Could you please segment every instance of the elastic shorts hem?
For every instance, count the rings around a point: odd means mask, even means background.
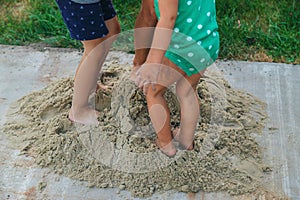
[[[209,58],[204,59],[207,60],[201,65],[196,67],[189,62],[187,60],[180,56],[171,52],[167,51],[165,55],[165,57],[169,59],[171,61],[182,70],[186,73],[187,76],[191,76],[195,74],[199,73],[205,69],[213,64],[216,60],[216,58]]]

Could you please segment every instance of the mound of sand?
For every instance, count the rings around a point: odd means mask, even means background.
[[[201,106],[201,114],[195,135],[195,151],[179,151],[175,158],[168,158],[159,151],[154,144],[155,135],[148,116],[145,99],[143,95],[128,78],[129,74],[125,67],[116,64],[105,70],[102,79],[104,83],[112,86],[112,90],[100,91],[90,100],[101,113],[99,126],[82,126],[71,123],[66,117],[71,104],[73,83],[71,79],[62,79],[49,85],[40,91],[25,96],[12,105],[7,117],[7,122],[4,126],[4,131],[12,140],[20,145],[22,152],[34,157],[37,165],[51,169],[56,173],[75,179],[88,182],[91,187],[118,187],[122,190],[127,190],[137,197],[149,196],[155,192],[173,189],[186,192],[196,192],[200,190],[208,192],[225,191],[232,195],[240,195],[253,192],[261,187],[261,179],[265,169],[262,160],[262,149],[255,139],[255,134],[259,134],[264,127],[267,116],[264,103],[249,93],[231,88],[225,79],[213,70],[208,70],[198,86],[199,99]],[[178,123],[180,110],[172,86],[166,94],[171,109],[172,123]]]

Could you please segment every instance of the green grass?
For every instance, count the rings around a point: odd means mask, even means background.
[[[221,42],[220,59],[226,59],[280,62],[300,64],[300,0],[268,0],[264,1],[258,0],[229,0],[223,1],[217,0],[217,12]],[[48,46],[57,47],[81,48],[81,43],[70,38],[54,0],[0,0],[0,44],[21,45],[28,45],[34,43],[42,43]],[[138,12],[140,4],[140,0],[132,0],[128,1],[120,0],[114,0],[115,7],[117,11],[123,32],[133,29],[136,16]],[[127,44],[132,45],[133,41],[132,35],[129,31],[124,38]],[[122,49],[128,50],[132,49],[132,46],[126,48],[123,45]],[[122,46],[120,43],[115,46]]]
[[[228,0],[226,1],[218,1],[217,7],[218,9],[218,21],[220,26],[221,44],[221,56],[230,59],[252,60],[281,62],[294,63],[299,63],[300,48],[300,1],[285,0],[277,1],[269,0],[265,1],[257,0],[242,0],[238,1],[234,0]],[[240,25],[238,25],[238,20],[240,20]]]

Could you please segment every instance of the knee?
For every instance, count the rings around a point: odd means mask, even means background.
[[[166,88],[160,86],[156,86],[154,91],[153,88],[150,86],[149,86],[146,97],[147,99],[149,98],[154,99],[152,98],[163,97],[164,94],[166,90]]]
[[[156,13],[155,13],[154,9],[147,9],[147,10],[142,12],[142,16],[143,16],[145,22],[149,22],[147,23],[150,24],[154,26],[155,26],[155,25],[157,21]]]
[[[110,29],[112,30],[109,30],[109,34],[112,35],[116,35],[120,33],[121,32],[121,28],[119,22],[115,22],[117,23]]]
[[[143,0],[142,3],[141,10],[140,10],[138,18],[139,18],[144,21],[145,25],[151,26],[155,26],[155,25],[157,21],[156,13],[155,12],[153,0]]]
[[[196,86],[193,86],[189,84],[177,84],[176,87],[176,94],[179,101],[183,101],[181,100],[189,98],[191,97],[194,97],[195,95]]]
[[[134,67],[138,67],[145,63],[146,59],[147,59],[148,51],[143,49],[143,51],[140,51],[137,53],[136,54],[134,57],[133,63]]]

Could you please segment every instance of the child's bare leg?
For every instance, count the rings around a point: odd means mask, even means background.
[[[84,50],[83,55],[75,73],[74,80],[75,80],[79,70],[82,65],[83,61],[86,59],[89,52],[94,51],[100,55],[104,58],[104,60],[99,62],[99,63],[101,67],[108,53],[109,48],[110,48],[112,43],[116,40],[117,37],[120,32],[120,27],[117,20],[117,16],[111,19],[106,21],[105,22],[107,29],[108,27],[109,33],[106,37],[98,39],[99,40],[92,40],[92,43],[88,44],[86,44],[87,48],[82,40],[82,42],[84,46]],[[90,93],[92,93],[99,90],[104,90],[108,89],[108,86],[106,86],[100,82],[97,82],[97,83]],[[101,48],[107,49],[104,55],[101,55],[100,52],[96,52]],[[98,47],[100,43],[101,43],[101,47]],[[99,49],[94,49],[97,47]],[[102,42],[105,41],[104,43]]]
[[[150,117],[155,130],[157,134],[157,144],[160,149],[164,153],[168,156],[174,156],[176,153],[176,149],[172,141],[172,138],[170,122],[170,113],[169,108],[165,99],[164,94],[168,86],[180,79],[183,75],[183,72],[174,64],[165,57],[163,61],[164,66],[160,73],[158,83],[155,87],[155,91],[150,87],[149,87],[146,98]]]
[[[98,81],[95,87],[91,92],[91,93],[95,92],[99,90],[105,90],[109,88],[103,84],[99,82]],[[74,79],[75,81],[76,77],[81,65],[82,65],[82,63],[86,58],[86,53],[84,52],[79,64],[77,68],[75,74]]]
[[[92,50],[103,41],[103,38],[94,40],[87,41],[83,41],[84,48],[84,52],[81,63],[78,67],[74,80],[74,90],[71,109],[69,115],[70,120],[80,123],[85,124],[97,124],[97,115],[96,111],[88,107],[88,98],[92,90],[96,87],[97,77],[98,71],[100,71],[101,67],[100,63],[101,57],[104,53],[104,48],[101,48],[99,54],[97,54]]]
[[[141,8],[135,22],[134,40],[135,48],[135,56],[133,62],[134,66],[134,70],[135,70],[145,62],[151,45],[154,32],[154,28],[156,26],[157,20],[157,19],[154,8],[154,0],[142,0],[141,7]],[[143,28],[145,29],[140,29]]]
[[[178,81],[176,85],[176,94],[177,94],[181,109],[181,124],[180,129],[178,129],[176,136],[175,134],[175,139],[180,142],[180,144],[189,150],[192,150],[193,148],[194,133],[198,122],[200,112],[199,109],[199,104],[198,97],[196,91],[196,87],[200,79],[201,75],[200,72],[199,74],[195,74],[191,76],[190,77],[186,76]]]
[[[173,156],[177,153],[175,147],[172,142],[172,139],[170,123],[170,114],[168,106],[164,97],[165,96],[163,96],[166,90],[166,87],[160,85],[156,85],[156,90],[154,91],[150,89],[149,90],[146,98],[150,117],[154,128],[157,134],[157,144],[160,149],[164,153],[168,156]]]
[[[95,89],[98,77],[100,71],[107,54],[112,43],[115,40],[116,36],[120,31],[119,25],[116,17],[106,21],[106,25],[109,31],[109,33],[106,37],[82,42],[84,46],[84,54],[79,66],[78,67],[74,81],[74,92],[73,96],[72,105],[69,115],[70,120],[80,123],[85,124],[96,124],[98,115],[96,111],[88,106],[88,99],[91,93]]]

